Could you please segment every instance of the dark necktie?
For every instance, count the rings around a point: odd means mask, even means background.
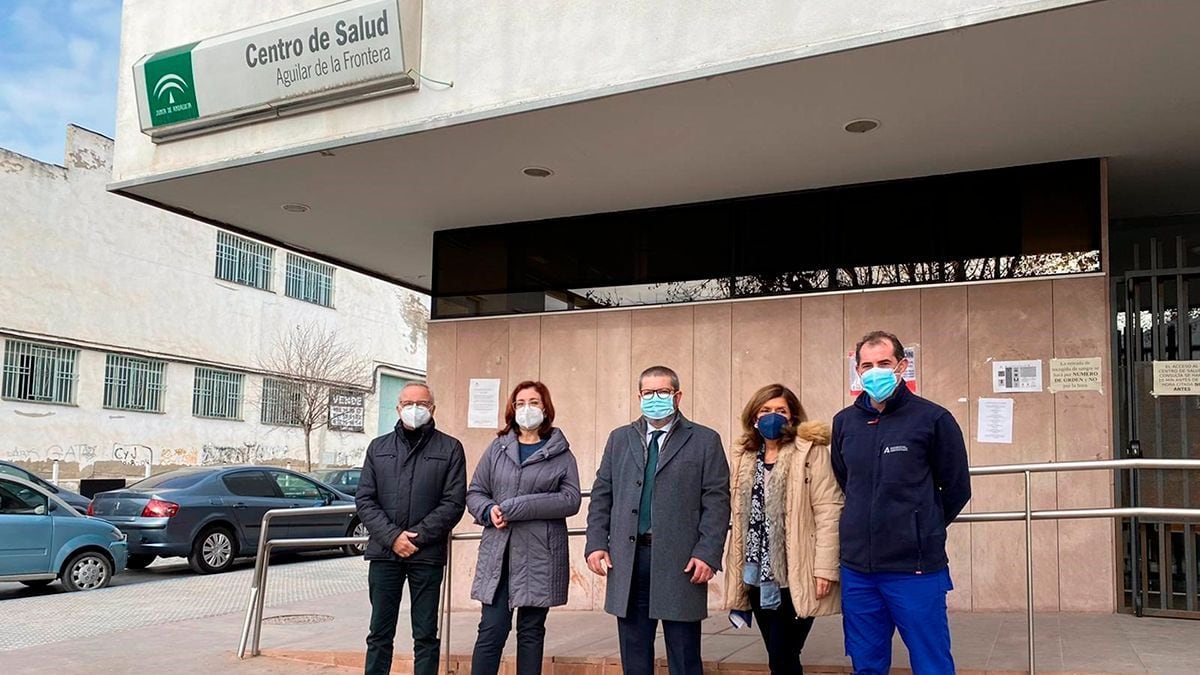
[[[638,534],[645,534],[651,530],[651,515],[655,476],[658,462],[660,446],[660,438],[666,433],[663,431],[652,431],[646,459],[646,463],[638,515]]]

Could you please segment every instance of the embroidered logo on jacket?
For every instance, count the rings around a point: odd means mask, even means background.
[[[908,452],[908,447],[903,445],[898,445],[896,446],[890,446],[886,448],[883,452],[884,455],[900,452]]]

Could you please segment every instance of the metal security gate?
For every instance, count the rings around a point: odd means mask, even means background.
[[[1113,275],[1114,353],[1118,394],[1115,398],[1118,456],[1170,459],[1200,459],[1200,396],[1154,396],[1153,391],[1153,361],[1200,360],[1200,245],[1200,235],[1187,233],[1165,238],[1152,238],[1133,245],[1133,268]],[[1121,521],[1122,549],[1119,557],[1122,581],[1122,608],[1137,614],[1193,618],[1200,618],[1200,597],[1198,593],[1200,524],[1131,518]],[[1118,478],[1118,506],[1200,507],[1200,471],[1133,470]]]

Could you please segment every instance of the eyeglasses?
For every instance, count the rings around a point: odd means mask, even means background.
[[[670,399],[676,393],[674,389],[669,389],[649,390],[644,390],[640,391],[640,398],[645,401],[648,401],[654,398],[664,399]]]
[[[413,406],[427,410],[432,409],[432,403],[427,401],[401,401],[399,405],[400,408],[404,408],[408,407]]]

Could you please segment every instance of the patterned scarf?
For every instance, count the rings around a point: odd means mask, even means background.
[[[743,582],[760,588],[760,604],[765,609],[774,609],[780,605],[780,589],[772,569],[771,548],[770,544],[772,533],[771,521],[766,511],[766,487],[769,476],[764,460],[765,447],[757,455],[754,483],[751,490],[750,513],[745,542],[745,565],[743,573]]]

